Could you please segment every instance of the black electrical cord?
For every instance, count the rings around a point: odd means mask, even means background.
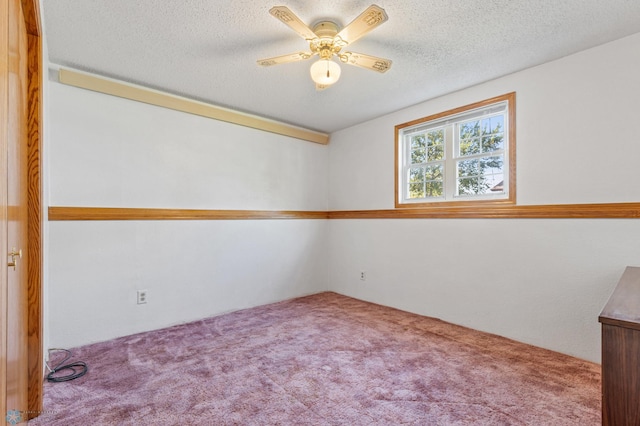
[[[71,351],[64,349],[49,349],[49,355],[53,351],[62,351],[66,352],[65,358],[55,366],[52,368],[47,365],[50,372],[46,377],[49,382],[66,382],[81,377],[87,373],[88,367],[86,363],[82,361],[78,361],[67,364],[63,364],[70,359],[72,355]],[[66,374],[58,375],[55,374],[61,371],[70,371]]]

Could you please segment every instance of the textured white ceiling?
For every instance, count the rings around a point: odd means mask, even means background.
[[[345,26],[371,4],[373,0],[325,1],[282,0],[43,0],[44,30],[51,63],[94,73],[325,132],[339,130],[398,109],[629,35],[640,32],[640,0],[378,0],[374,2],[386,10],[390,20],[350,46],[349,50],[387,58],[393,61],[392,69],[383,74],[343,64],[340,81],[325,91],[317,92],[307,70],[315,59],[265,68],[255,65],[258,59],[307,50],[308,44],[293,31],[267,12],[274,5],[286,5],[308,25],[327,18]]]

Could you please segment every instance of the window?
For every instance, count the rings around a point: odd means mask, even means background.
[[[428,206],[443,202],[464,203],[515,203],[515,93],[508,94],[396,126],[396,207],[413,207]]]

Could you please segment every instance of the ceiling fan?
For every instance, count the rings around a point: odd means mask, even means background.
[[[391,60],[364,54],[341,50],[347,45],[357,40],[383,23],[387,21],[388,17],[384,10],[376,5],[371,5],[348,25],[342,29],[334,22],[326,20],[317,22],[311,29],[286,6],[276,6],[268,10],[270,14],[284,23],[309,42],[309,50],[260,60],[256,62],[263,67],[309,59],[313,56],[318,55],[320,59],[312,65],[310,71],[312,80],[316,83],[316,90],[323,90],[335,83],[340,77],[340,66],[332,60],[335,55],[341,62],[384,73],[391,67]]]

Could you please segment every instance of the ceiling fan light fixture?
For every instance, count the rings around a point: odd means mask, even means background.
[[[391,67],[391,60],[350,51],[342,52],[343,48],[349,45],[388,20],[385,10],[376,5],[371,5],[344,28],[340,29],[339,25],[332,21],[327,20],[319,21],[311,29],[286,6],[275,6],[269,10],[270,14],[292,29],[308,42],[310,50],[258,60],[258,65],[267,67],[274,65],[306,60],[317,55],[320,59],[310,67],[310,75],[316,86],[316,90],[324,90],[337,82],[340,77],[341,69],[338,63],[331,60],[336,57],[343,63],[383,73]]]
[[[337,63],[329,59],[320,59],[313,64],[310,68],[310,74],[313,81],[318,85],[326,87],[332,85],[338,81],[341,73],[341,68]]]

